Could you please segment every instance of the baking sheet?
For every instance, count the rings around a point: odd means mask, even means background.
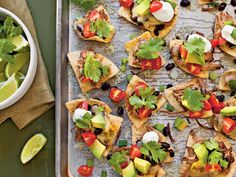
[[[65,109],[64,104],[67,100],[71,100],[79,98],[99,98],[110,106],[113,110],[113,114],[117,115],[116,110],[119,105],[113,104],[108,97],[108,91],[94,90],[85,95],[81,93],[77,80],[66,58],[66,52],[85,49],[89,50],[93,50],[105,56],[113,61],[117,66],[121,65],[120,59],[127,56],[123,47],[125,42],[129,41],[132,36],[136,36],[144,32],[124,19],[118,16],[119,2],[117,1],[106,0],[100,1],[105,7],[110,15],[112,24],[116,26],[116,33],[111,44],[105,44],[96,42],[86,41],[79,39],[74,31],[72,26],[74,19],[83,16],[85,12],[72,3],[68,4],[68,0],[58,0],[58,23],[60,23],[58,27],[57,66],[57,116],[57,138],[56,171],[57,176],[64,176],[68,167],[68,172],[73,176],[78,177],[77,168],[81,165],[86,164],[86,159],[94,157],[83,143],[79,143],[75,141],[75,132],[73,123],[70,118]],[[202,12],[195,0],[191,2],[191,9],[187,8],[180,8],[179,14],[179,18],[175,27],[166,38],[167,44],[172,39],[178,36],[184,40],[188,34],[194,31],[202,32],[205,36],[211,38],[213,34],[212,29],[215,19],[215,13]],[[182,132],[172,129],[172,133],[176,141],[172,144],[175,149],[175,157],[173,163],[163,166],[167,173],[166,177],[177,177],[182,158],[184,153],[187,137],[191,129],[200,127],[191,119],[191,125]],[[169,78],[169,73],[164,67],[158,71],[147,71],[138,75],[158,90],[160,85],[172,84],[174,85],[192,78],[192,77],[176,67],[174,68],[178,73],[178,78],[174,80]],[[94,177],[100,176],[102,170],[108,171],[108,177],[113,176],[119,176],[109,167],[105,158],[99,161],[95,159]],[[221,59],[222,64],[225,66],[225,70],[235,67],[233,63],[233,58],[224,54],[217,49],[214,55],[215,60]],[[125,112],[120,139],[127,139],[131,145],[131,125]],[[176,116],[172,117],[163,113],[159,113],[151,117],[151,123],[168,123],[172,126]],[[120,72],[118,76],[110,80],[110,83],[124,89],[127,87],[126,75]],[[162,53],[168,63],[174,62],[170,57],[168,47],[166,47]],[[208,87],[213,88],[214,82],[207,80]],[[236,142],[229,140],[233,145],[233,149],[236,150]],[[233,9],[228,8],[230,14],[234,15]],[[129,67],[126,74],[130,74],[131,70]],[[217,71],[219,74],[223,72],[223,69]],[[136,69],[131,71],[137,72]],[[209,132],[205,134],[209,135]]]

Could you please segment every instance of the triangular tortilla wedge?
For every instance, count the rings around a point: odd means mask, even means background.
[[[195,131],[196,130],[192,130],[189,135],[188,138],[186,148],[187,146],[185,153],[180,170],[180,177],[187,177],[191,175],[191,177],[198,177],[207,176],[206,174],[194,173],[197,176],[194,176],[191,172],[191,167],[194,162],[195,154],[192,149],[195,144],[202,141],[203,140],[205,140],[204,137],[200,137]],[[234,160],[234,162],[230,164],[229,171],[227,171],[219,175],[207,175],[210,177],[232,177],[235,171],[236,165],[236,161]],[[222,134],[218,133],[214,138],[217,142],[224,142],[224,143],[227,148],[228,149],[232,148],[232,146],[229,142]],[[235,153],[233,152],[232,151],[233,155],[234,159],[235,159],[236,159]]]
[[[198,3],[201,5],[209,3],[215,1],[213,0],[198,0]]]
[[[231,90],[229,86],[229,81],[232,80],[236,80],[236,69],[231,69],[233,70],[229,70],[223,73],[221,76],[219,80],[219,86],[218,84],[219,89],[225,91],[229,91]]]
[[[144,119],[140,119],[138,116],[138,115],[134,109],[129,109],[129,98],[133,93],[135,88],[138,83],[139,82],[143,82],[147,84],[149,86],[145,81],[138,77],[139,76],[134,75],[129,83],[125,92],[126,92],[126,94],[125,105],[128,116],[132,123],[133,124],[138,128],[139,128],[150,118]],[[152,115],[154,114],[165,104],[166,100],[164,96],[160,95],[159,95],[156,103],[157,107],[156,109],[152,111]]]
[[[170,104],[174,107],[176,111],[182,114],[187,117],[189,116],[189,111],[186,111],[182,105],[181,100],[182,95],[185,88],[192,87],[201,89],[201,84],[198,78],[195,78],[191,80],[190,81],[181,83],[174,86],[164,91],[165,95],[166,98],[169,103]],[[213,115],[213,112],[211,111],[204,111],[204,115],[200,118],[207,118]]]
[[[186,66],[182,60],[179,56],[175,55],[174,56],[172,53],[172,57],[176,65],[184,71],[188,73],[197,77],[204,78],[208,78],[209,76],[209,72],[208,70],[204,70],[198,74],[193,74],[188,70]],[[171,54],[173,49],[174,51],[174,48],[179,49],[179,46],[183,44],[185,42],[182,40],[174,40],[170,41],[170,48]]]
[[[148,30],[154,38],[159,37],[157,38],[162,38],[166,36],[174,27],[176,23],[178,16],[178,6],[176,6],[175,11],[175,15],[173,19],[170,22],[164,23],[165,27],[164,29],[159,31],[159,35],[157,36],[155,35],[154,30],[155,30],[157,25],[162,24],[162,22],[159,21],[151,14],[150,13],[145,16],[150,20],[148,20],[144,22],[142,27],[140,26],[131,19],[131,9],[129,8],[120,7],[119,12],[119,14],[122,18],[123,17],[130,22],[141,28]],[[177,2],[178,1],[174,0],[173,1],[177,3]]]
[[[226,21],[230,21],[231,20],[235,21],[231,15],[230,16],[228,12],[221,12],[217,14],[216,17],[215,25],[214,30],[214,35],[217,40],[220,36],[219,34],[221,34],[221,30],[222,30],[224,26],[224,22]],[[227,42],[227,44],[223,45],[219,45],[219,48],[226,53],[234,57],[236,57],[236,47],[230,48],[230,47]]]
[[[94,55],[94,58],[99,61],[100,61],[103,66],[108,66],[109,68],[109,74],[106,76],[101,77],[101,79],[96,83],[84,82],[86,83],[81,82],[80,78],[82,77],[80,71],[80,66],[78,65],[78,61],[83,60],[80,56],[81,52],[82,51],[77,51],[75,52],[71,52],[67,55],[71,65],[79,83],[81,89],[83,93],[85,93],[91,90],[96,88],[100,88],[104,82],[111,78],[117,74],[119,70],[115,64],[110,60],[100,54],[89,51],[86,51]]]
[[[128,64],[133,67],[136,68],[141,68],[141,66],[136,64],[134,64],[135,58],[135,54],[134,56],[135,49],[137,45],[141,39],[145,39],[147,40],[152,39],[152,37],[150,33],[151,32],[146,32],[141,35],[137,37],[130,41],[129,41],[125,44],[125,48],[129,55],[128,58]],[[161,55],[162,62],[162,66],[165,65],[165,61],[163,57]]]
[[[86,20],[87,15],[88,15],[90,11],[89,11],[85,17],[85,18],[82,18],[74,21],[74,29],[79,37],[83,39],[84,40],[96,41],[106,43],[112,42],[111,41],[115,33],[115,27],[111,25],[110,18],[106,10],[103,6],[99,5],[101,6],[99,6],[96,8],[92,10],[103,11],[103,13],[105,17],[107,22],[110,23],[111,27],[110,37],[109,35],[109,37],[105,39],[101,38],[98,36],[91,37],[89,38],[85,38],[82,34],[81,30],[80,30],[77,28],[83,25],[83,24]]]
[[[166,174],[164,170],[161,166],[157,165],[153,166],[149,169],[149,170],[148,174],[144,175],[139,175],[136,177],[164,177]]]

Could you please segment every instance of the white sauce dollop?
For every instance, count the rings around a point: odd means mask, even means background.
[[[236,45],[236,40],[234,40],[234,39],[231,35],[233,31],[233,30],[236,28],[230,25],[225,25],[227,26],[224,26],[221,32],[222,36],[224,39],[232,44]]]
[[[82,119],[85,114],[86,113],[90,113],[92,115],[90,111],[84,110],[86,109],[77,108],[74,112],[73,116],[73,120],[75,123],[78,119]]]
[[[190,39],[197,38],[201,38],[205,43],[206,44],[204,48],[204,52],[206,53],[210,51],[211,51],[212,47],[212,45],[210,41],[206,38],[198,34],[191,34],[193,35],[189,35],[188,40],[189,42]]]
[[[157,141],[159,141],[159,137],[157,133],[154,131],[149,132],[145,133],[142,139],[143,144],[144,143],[147,143],[151,141],[159,142]]]
[[[162,22],[168,22],[172,20],[174,16],[174,10],[170,3],[162,1],[158,1],[162,4],[162,8],[161,9],[157,11],[152,13],[154,17],[158,20]]]

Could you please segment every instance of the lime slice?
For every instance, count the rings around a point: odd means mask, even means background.
[[[2,73],[1,71],[0,76],[0,83],[3,82],[7,81],[6,80],[5,73]]]
[[[25,145],[21,153],[21,162],[24,164],[28,162],[43,148],[46,143],[47,139],[43,134],[39,133],[30,138],[26,144]]]
[[[15,93],[18,88],[19,84],[19,82],[16,78],[14,73],[0,88],[0,102],[4,101],[5,100]]]
[[[8,40],[12,42],[16,47],[14,50],[14,51],[18,52],[27,47],[29,43],[28,42],[24,37],[25,36],[20,35],[18,36],[12,37],[8,37]]]
[[[6,64],[7,64],[7,61],[6,60],[2,60],[0,59],[1,60],[0,65],[0,72],[4,72]]]
[[[25,77],[25,75],[23,73],[19,72],[17,72],[16,77],[19,81],[19,85],[20,84],[24,81]],[[1,77],[1,72],[0,75]]]
[[[15,61],[14,59],[14,63],[7,63],[6,67],[5,68],[5,74],[8,79],[10,77],[14,74],[12,73],[16,73],[25,65],[26,65],[30,58],[30,56],[29,52],[25,52],[27,53],[19,53],[14,55]]]

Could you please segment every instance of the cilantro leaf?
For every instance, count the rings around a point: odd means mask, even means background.
[[[151,39],[148,41],[140,45],[139,48],[138,52],[136,54],[137,57],[144,59],[155,59],[159,57],[159,53],[163,47],[163,46],[165,43],[166,42],[162,39],[158,39],[159,38],[155,39]]]
[[[72,2],[78,5],[87,11],[91,9],[96,5],[97,1],[95,0],[72,0]]]
[[[121,169],[120,164],[126,161],[127,160],[126,156],[128,152],[129,151],[123,151],[119,152],[116,152],[112,155],[110,160],[108,161],[109,165],[113,167],[114,169],[115,167],[116,172],[121,173]]]
[[[133,107],[134,105],[135,110],[136,109],[143,107],[145,104],[145,100],[140,99],[137,95],[134,95],[129,98],[129,102]]]
[[[236,91],[236,80],[230,80],[229,82],[229,86],[231,90]]]
[[[107,66],[102,66],[101,68],[102,72],[102,76],[103,75],[105,76],[109,74],[109,67]]]
[[[214,150],[209,156],[208,158],[209,164],[218,164],[221,159],[223,158],[223,154],[220,152],[216,150]]]
[[[236,28],[232,31],[231,35],[234,40],[236,40]]]
[[[94,59],[93,55],[92,54],[88,54],[85,61],[84,68],[84,73],[86,78],[89,78],[95,82],[98,82],[99,81],[101,76],[102,76],[102,72],[100,68],[102,67],[100,62]]]
[[[3,29],[7,36],[8,36],[12,37],[17,36],[21,34],[22,34],[22,28],[19,26],[15,26],[14,23],[13,19],[11,17],[7,17],[4,22],[4,24]]]
[[[16,47],[15,45],[6,39],[0,39],[0,58],[4,60],[5,60],[10,63],[14,63],[14,59],[15,60],[13,56],[11,54]]]
[[[203,108],[203,102],[205,99],[205,98],[201,93],[200,91],[191,89],[192,88],[186,88],[184,91],[183,96],[183,100],[186,100],[188,104],[188,109],[191,111],[201,111]]]
[[[85,113],[83,117],[81,118],[83,119],[77,119],[75,123],[77,127],[82,128],[91,128],[91,122],[90,122],[93,117],[90,113]]]
[[[95,22],[91,23],[91,30],[92,32],[96,32],[99,37],[101,38],[105,37],[106,38],[110,36],[111,28],[109,23],[102,19],[97,19]]]

